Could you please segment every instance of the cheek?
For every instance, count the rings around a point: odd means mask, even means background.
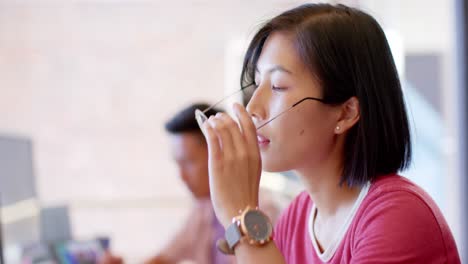
[[[320,122],[321,118],[319,114],[297,112],[290,115],[280,120],[271,128],[274,133],[274,140],[271,145],[271,148],[262,153],[263,167],[265,171],[277,171],[294,170],[306,162],[309,164],[313,163],[317,163],[326,158],[333,145],[333,135],[328,127],[328,125]]]
[[[302,130],[299,134],[298,139],[295,145],[296,152],[295,157],[297,161],[297,167],[304,163],[315,164],[319,164],[326,160],[329,155],[333,149],[334,141],[334,137],[332,133],[322,127],[311,127]]]
[[[327,113],[321,113],[316,111],[305,116],[294,124],[298,128],[293,130],[295,135],[294,145],[297,150],[299,157],[309,157],[313,159],[316,158],[320,159],[320,155],[326,155],[333,146],[334,139],[334,135],[331,123],[332,117],[327,117]]]
[[[268,107],[269,115],[268,119],[274,118],[277,116],[282,119],[283,117],[287,118],[291,116],[291,111],[292,113],[293,109],[287,111],[282,114],[281,113],[286,110],[290,108],[293,104],[294,103],[289,101],[292,100],[287,98],[271,95],[270,102]],[[281,116],[277,115],[281,114]]]
[[[280,143],[286,142],[288,145],[307,144],[315,139],[315,138],[320,137],[326,132],[323,125],[321,121],[321,114],[316,111],[305,111],[300,109],[294,110],[293,108],[289,113],[285,114],[284,118],[281,118],[278,123],[278,127],[274,129]]]

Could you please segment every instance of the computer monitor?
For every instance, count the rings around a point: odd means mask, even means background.
[[[4,260],[3,245],[3,236],[2,219],[2,214],[1,210],[2,206],[1,199],[1,192],[0,194],[0,264],[5,264]]]
[[[33,161],[33,142],[28,138],[10,135],[4,135],[0,134],[0,241],[1,263],[10,263],[9,258],[11,254],[16,255],[17,249],[27,242],[39,240],[39,216],[32,213],[38,211],[37,204],[37,197]],[[25,211],[31,211],[31,214],[25,215]]]
[[[99,239],[92,239],[94,240],[72,241],[67,241],[55,244],[53,248],[56,256],[60,264],[93,264],[97,263],[104,253],[104,247]]]

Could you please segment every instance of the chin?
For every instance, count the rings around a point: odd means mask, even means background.
[[[274,160],[262,159],[262,170],[268,172],[281,172],[291,170],[283,160]]]

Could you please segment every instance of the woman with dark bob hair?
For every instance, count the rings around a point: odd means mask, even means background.
[[[267,22],[254,36],[245,55],[241,79],[242,86],[255,88],[246,108],[236,103],[233,107],[236,121],[227,114],[217,114],[201,124],[209,146],[209,159],[211,198],[218,218],[226,229],[225,240],[219,241],[218,246],[223,252],[235,254],[238,263],[251,264],[362,263],[461,263],[451,232],[440,210],[426,192],[397,173],[409,166],[411,158],[410,129],[400,82],[389,46],[383,31],[374,18],[364,12],[341,5],[317,4],[306,4],[285,12]],[[298,174],[305,189],[289,206],[274,229],[257,203],[261,169],[273,172],[292,170]]]

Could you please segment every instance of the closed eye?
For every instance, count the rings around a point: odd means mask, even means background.
[[[287,89],[288,88],[282,87],[272,86],[272,90],[277,91],[283,91]]]

